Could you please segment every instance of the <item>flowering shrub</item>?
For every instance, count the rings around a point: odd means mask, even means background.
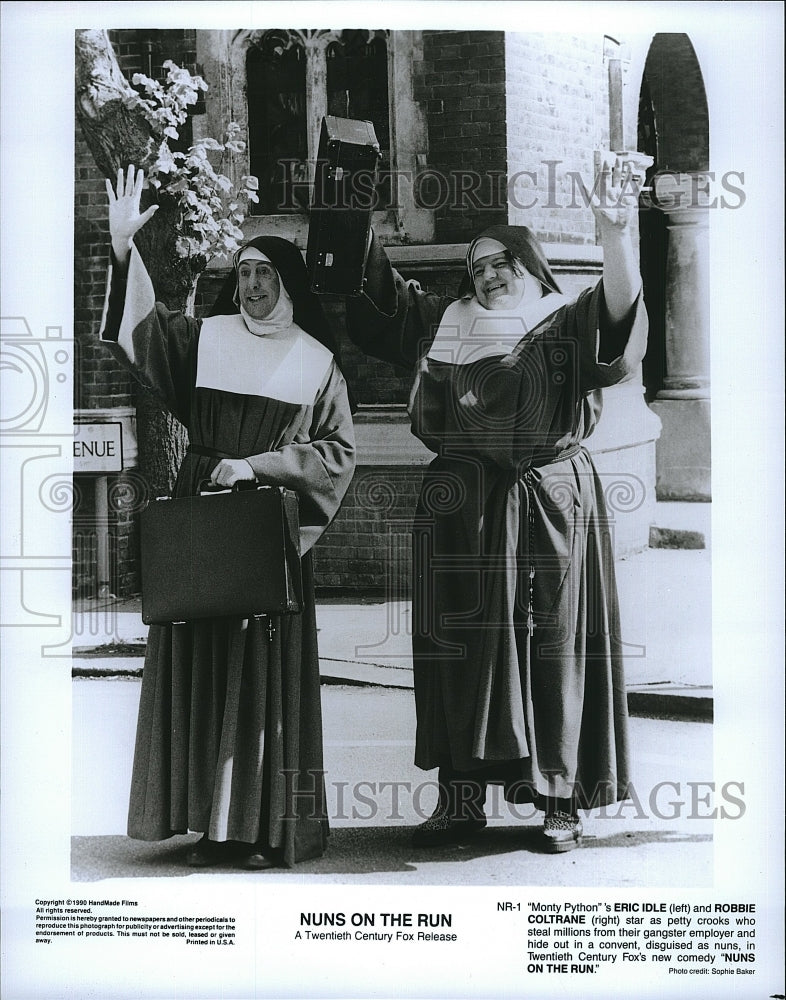
[[[133,74],[133,85],[143,87],[144,95],[138,94],[136,100],[160,141],[142,165],[151,185],[162,194],[174,198],[180,207],[180,224],[178,228],[177,251],[184,258],[202,257],[206,261],[213,257],[227,257],[237,249],[244,237],[240,225],[245,217],[249,202],[258,202],[258,180],[252,176],[242,176],[242,188],[236,190],[230,178],[220,171],[226,156],[245,151],[239,124],[230,121],[223,142],[208,137],[199,139],[185,152],[174,151],[169,144],[180,138],[179,130],[188,118],[188,107],[195,104],[200,92],[208,89],[208,83],[168,59],[164,64],[167,74],[166,86],[142,74]],[[219,161],[217,167],[212,163],[210,153]]]

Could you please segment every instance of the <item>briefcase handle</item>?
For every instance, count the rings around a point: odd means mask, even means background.
[[[238,481],[231,487],[225,487],[218,484],[213,484],[211,480],[207,479],[203,479],[199,481],[197,488],[197,494],[208,493],[216,493],[237,492],[259,488],[259,484],[254,480],[244,480]]]

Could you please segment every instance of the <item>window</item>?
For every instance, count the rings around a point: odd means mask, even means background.
[[[298,212],[307,203],[321,120],[325,114],[367,120],[373,122],[382,153],[379,208],[390,205],[390,139],[387,32],[361,29],[339,31],[290,29],[253,33],[246,56],[250,170],[260,181],[260,201],[254,212],[265,215]]]
[[[248,172],[260,178],[260,204],[243,225],[249,239],[261,231],[274,232],[304,247],[307,238],[308,218],[303,208],[311,201],[309,185],[316,157],[322,117],[329,113],[372,120],[381,147],[379,211],[374,212],[374,229],[386,243],[428,243],[434,236],[434,211],[415,202],[416,179],[428,161],[428,134],[424,103],[415,97],[415,83],[422,60],[422,32],[406,30],[242,29],[198,31],[196,57],[211,87],[206,94],[206,113],[195,121],[196,134],[219,135],[231,119],[248,131],[248,151],[230,159],[225,172],[237,182]]]
[[[277,45],[275,39],[267,36],[260,45],[249,47],[246,62],[248,99],[249,172],[258,178],[260,202],[255,209],[256,214],[278,214],[297,209],[292,185],[308,182],[306,163],[308,156],[306,121],[306,80],[304,50],[296,46],[284,49]]]
[[[387,62],[387,44],[385,33],[374,33],[362,30],[345,30],[340,33],[340,38],[330,42],[327,48],[327,109],[329,114],[341,117],[372,121],[382,150],[389,151],[390,138]]]

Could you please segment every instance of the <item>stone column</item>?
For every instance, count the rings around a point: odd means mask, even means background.
[[[308,157],[308,184],[313,186],[315,173],[322,119],[327,113],[327,61],[326,48],[334,33],[322,31],[308,32],[306,52],[307,52],[306,71],[306,90],[307,112],[306,118]]]
[[[659,499],[709,501],[711,497],[710,454],[709,252],[708,207],[696,203],[698,199],[673,197],[660,203],[667,215],[669,235],[667,257],[665,329],[666,343],[666,374],[663,387],[651,405],[652,410],[661,418],[663,428],[656,459],[656,488]],[[685,194],[688,188],[695,194],[697,187],[694,176],[681,175],[673,192]]]

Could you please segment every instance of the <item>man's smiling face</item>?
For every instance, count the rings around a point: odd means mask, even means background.
[[[278,301],[280,290],[280,281],[277,271],[270,262],[253,259],[241,261],[238,270],[238,292],[241,305],[252,319],[262,320],[268,317]]]
[[[513,309],[520,301],[525,291],[525,278],[523,274],[518,274],[506,253],[498,252],[475,260],[472,266],[472,275],[478,302],[487,309]]]

